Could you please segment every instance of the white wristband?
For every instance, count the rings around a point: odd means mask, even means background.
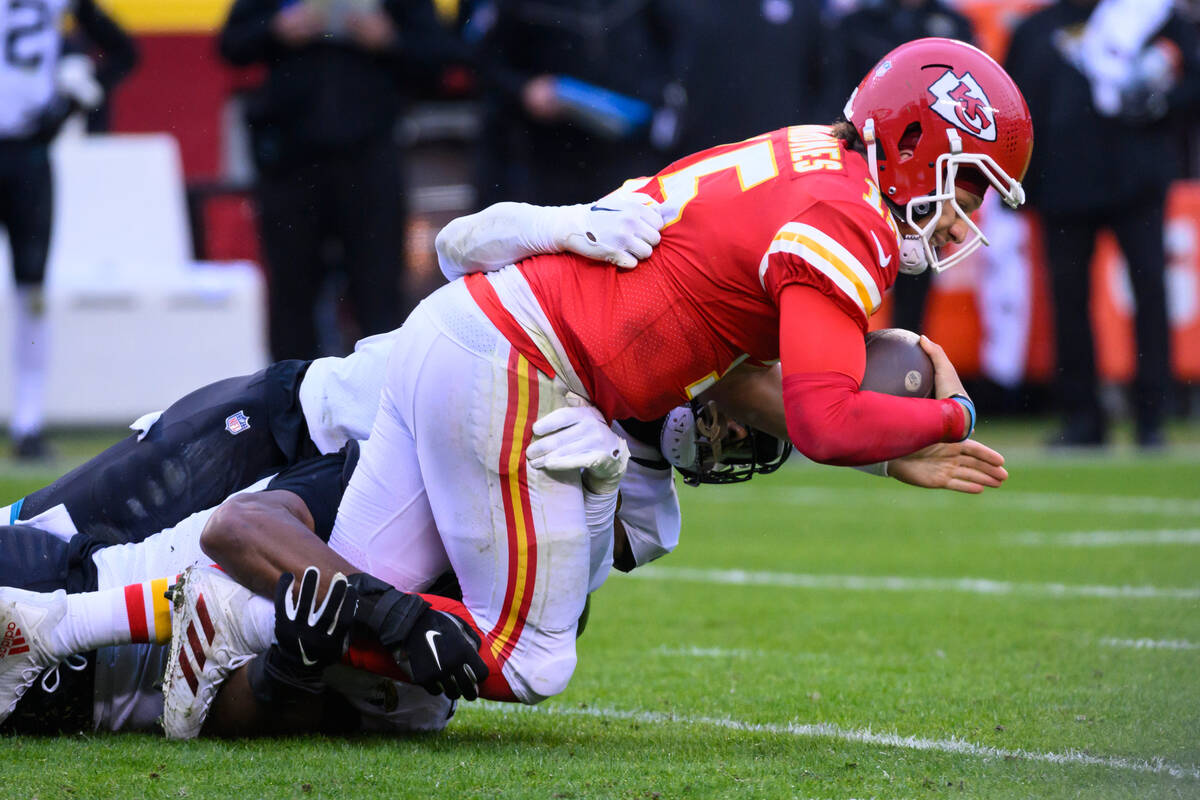
[[[881,477],[888,477],[888,462],[884,461],[870,464],[856,466],[853,468],[865,473]]]

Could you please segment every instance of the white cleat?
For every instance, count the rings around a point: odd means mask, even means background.
[[[4,586],[0,591],[0,723],[4,722],[16,707],[20,699],[43,671],[56,665],[61,659],[49,651],[50,634],[66,614],[66,593],[63,589],[50,593],[38,593]]]
[[[163,726],[168,739],[192,739],[199,734],[218,690],[230,673],[253,658],[258,653],[247,643],[237,613],[255,595],[216,568],[194,566],[187,569],[175,584],[171,610],[172,638],[163,684],[164,700]]]

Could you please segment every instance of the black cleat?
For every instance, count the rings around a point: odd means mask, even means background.
[[[19,461],[46,461],[53,458],[55,453],[41,433],[34,433],[25,436],[15,437],[13,444],[13,454],[15,459]]]

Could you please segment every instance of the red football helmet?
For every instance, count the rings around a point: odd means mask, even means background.
[[[927,38],[905,43],[885,56],[866,76],[847,101],[844,113],[866,145],[871,175],[889,202],[904,210],[905,220],[921,235],[905,237],[901,247],[901,272],[917,273],[930,266],[938,273],[964,258],[988,240],[955,200],[955,183],[981,197],[990,184],[1013,209],[1025,201],[1021,183],[1030,162],[1033,138],[1032,122],[1024,98],[1008,74],[986,53],[959,40]],[[940,259],[930,241],[945,202],[949,202],[973,233],[948,258]]]

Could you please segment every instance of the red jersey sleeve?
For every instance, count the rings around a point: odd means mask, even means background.
[[[833,300],[866,331],[869,317],[879,308],[883,294],[895,279],[899,244],[883,218],[868,204],[836,203],[821,202],[812,206],[777,232],[760,265],[760,282],[778,308],[780,295],[786,286],[797,284],[812,286]]]
[[[783,397],[789,436],[798,450],[808,458],[821,463],[848,465],[871,463],[897,458],[939,441],[958,441],[964,436],[968,422],[964,409],[957,401],[895,397],[859,389],[865,362],[865,344],[853,321],[830,298],[813,288],[796,286],[784,291],[781,309],[780,349],[783,375]]]

